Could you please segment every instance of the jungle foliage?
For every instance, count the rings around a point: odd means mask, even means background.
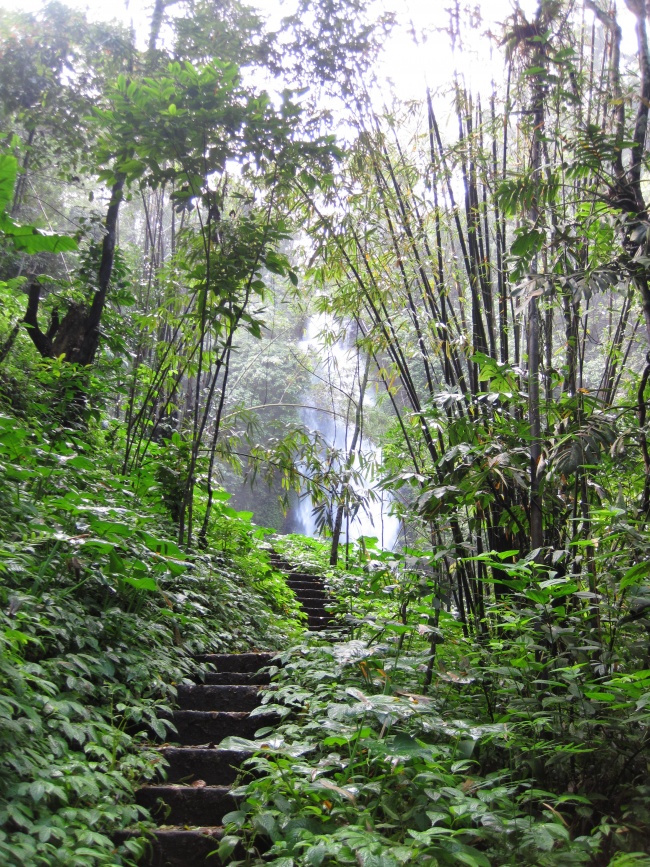
[[[145,48],[121,25],[97,24],[55,2],[36,14],[0,15],[0,642],[0,860],[9,864],[132,865],[143,849],[142,837],[115,847],[113,832],[148,820],[133,804],[134,787],[158,773],[154,739],[168,737],[175,686],[190,675],[193,652],[283,647],[269,703],[285,717],[278,733],[259,732],[253,765],[266,773],[244,781],[221,848],[222,857],[279,867],[423,864],[646,865],[650,825],[648,762],[650,687],[650,459],[647,410],[650,369],[650,221],[647,204],[650,73],[646,0],[614,4],[541,0],[528,18],[518,5],[496,35],[477,14],[452,5],[446,24],[458,66],[476,38],[491,43],[501,78],[472,89],[460,72],[421,99],[378,110],[371,77],[376,56],[395,21],[354,0],[305,0],[274,35],[255,11],[236,2],[155,3]],[[308,493],[326,542],[275,538],[286,557],[327,575],[347,636],[337,644],[304,639],[293,596],[268,563],[268,533],[230,504],[223,482],[243,473],[259,499],[267,482],[284,507]],[[375,538],[347,539],[343,528],[382,492],[403,525],[399,551],[383,551]],[[299,346],[306,319],[320,315],[331,355],[346,334],[355,359],[353,376],[334,381]],[[343,446],[312,430],[300,414],[307,386],[318,380],[322,410],[346,421]],[[623,24],[636,32],[635,55],[624,55]]]

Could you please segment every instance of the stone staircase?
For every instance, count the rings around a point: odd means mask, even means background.
[[[160,752],[168,764],[165,782],[143,786],[137,793],[137,803],[148,808],[159,826],[152,836],[150,851],[142,864],[151,867],[216,867],[221,863],[216,855],[209,857],[217,848],[222,835],[221,823],[224,815],[237,808],[231,788],[242,764],[251,753],[221,748],[219,744],[225,737],[234,736],[253,739],[257,730],[279,722],[276,714],[264,713],[251,716],[250,712],[262,702],[260,692],[269,681],[269,676],[262,669],[270,664],[274,653],[251,652],[236,654],[212,654],[197,656],[197,684],[178,687],[178,708],[172,716],[180,746],[162,746]],[[321,631],[337,626],[325,609],[328,595],[322,580],[309,574],[295,570],[279,556],[272,555],[273,566],[287,575],[287,582],[294,591],[307,616],[307,626],[310,631]]]
[[[293,590],[301,606],[307,615],[307,626],[310,631],[318,631],[335,628],[337,624],[325,607],[330,599],[322,578],[296,569],[279,555],[274,553],[269,557],[274,568],[285,574],[288,586]]]

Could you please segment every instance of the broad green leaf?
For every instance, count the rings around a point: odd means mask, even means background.
[[[532,230],[527,232],[521,232],[513,243],[511,249],[511,255],[519,257],[528,257],[540,249],[545,238],[545,234],[538,230]]]
[[[124,583],[128,584],[138,590],[149,592],[154,592],[158,590],[158,587],[155,580],[149,576],[138,578],[134,578],[130,576],[125,576],[121,579]]]
[[[124,575],[126,572],[126,566],[122,558],[116,553],[114,549],[111,549],[109,553],[109,570],[115,574]]]
[[[475,748],[477,742],[475,740],[467,739],[462,739],[458,741],[457,749],[458,753],[464,758],[467,759],[471,758]]]
[[[230,500],[232,496],[232,494],[226,491],[217,490],[214,491],[212,496],[214,501],[220,501],[224,502]]]
[[[324,860],[327,854],[327,849],[323,843],[320,843],[308,849],[304,855],[306,863],[312,867],[320,867]]]
[[[77,242],[71,237],[41,230],[31,226],[18,224],[5,214],[0,214],[0,233],[9,237],[16,250],[30,254],[42,252],[67,252],[77,250]]]
[[[0,154],[0,213],[4,212],[12,202],[17,176],[17,169],[18,165],[17,160],[14,156],[7,154]]]
[[[125,523],[92,519],[91,524],[92,528],[97,535],[101,537],[110,538],[115,536],[123,538],[130,538],[135,532],[133,528]]]
[[[645,560],[642,562],[637,564],[626,571],[619,584],[620,590],[624,590],[639,583],[641,579],[650,573],[650,560]]]
[[[159,554],[165,557],[170,557],[179,560],[184,560],[184,554],[174,542],[168,539],[161,539],[144,530],[138,530],[137,534],[151,551]]]
[[[65,465],[73,467],[76,469],[92,471],[96,469],[96,462],[91,461],[90,459],[82,455],[74,455]]]
[[[29,790],[31,796],[34,802],[37,803],[44,797],[45,793],[45,787],[42,781],[36,781],[30,785]]]
[[[227,813],[223,816],[222,820],[222,824],[225,826],[230,824],[234,824],[238,827],[242,827],[247,818],[247,814],[244,811],[238,810]]]

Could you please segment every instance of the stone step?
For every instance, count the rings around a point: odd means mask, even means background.
[[[333,625],[337,622],[329,615],[326,614],[322,615],[308,615],[308,623],[311,627],[311,625],[318,625],[329,624]]]
[[[166,783],[182,783],[189,784],[201,779],[209,786],[223,786],[232,784],[240,770],[241,764],[253,754],[249,752],[215,748],[175,747],[165,747],[160,750],[162,756],[166,759],[168,766],[165,771],[166,775]]]
[[[195,685],[181,684],[178,688],[178,710],[172,712],[171,718],[179,733],[170,737],[178,740],[182,746],[162,746],[159,753],[167,762],[165,784],[144,786],[136,794],[137,803],[149,809],[153,817],[161,826],[152,833],[150,853],[142,863],[148,867],[218,867],[220,861],[214,853],[224,832],[219,826],[225,814],[237,807],[230,788],[236,779],[242,764],[250,756],[251,752],[217,748],[217,744],[229,735],[252,739],[259,729],[275,725],[281,720],[277,713],[265,712],[251,716],[249,712],[260,705],[262,687],[270,682],[270,676],[259,669],[272,665],[276,654],[269,652],[251,652],[239,654],[214,653],[197,655],[195,661],[209,669],[197,672]],[[324,607],[331,600],[322,580],[316,576],[297,570],[293,571],[286,561],[272,555],[271,560],[275,568],[284,572],[307,618],[306,627],[314,633],[332,629],[338,624]]]
[[[214,853],[225,833],[221,826],[211,827],[191,827],[169,826],[147,831],[147,849],[139,864],[143,867],[219,867],[222,863]],[[144,832],[134,827],[116,832],[113,836],[114,842],[118,845],[132,838],[141,838]],[[240,849],[233,854],[237,857],[242,857],[245,853]]]
[[[322,606],[332,604],[333,600],[328,596],[324,594],[319,595],[311,595],[303,597],[298,597],[301,607]]]
[[[201,654],[194,657],[198,662],[212,664],[218,672],[255,672],[259,669],[270,664],[276,654],[269,652],[256,652],[252,653],[230,654]]]
[[[326,604],[319,600],[310,600],[309,604],[302,604],[303,609],[307,614],[316,613],[329,614],[326,607]]]
[[[270,675],[265,672],[231,672],[227,671],[217,672],[208,671],[203,674],[202,683],[209,685],[268,685],[270,682]]]
[[[149,785],[140,788],[136,793],[136,802],[149,810],[154,820],[164,825],[217,826],[221,824],[224,815],[237,807],[229,786],[210,786],[198,787],[174,785]]]
[[[271,554],[269,557],[270,564],[274,567],[273,568],[286,574],[290,573],[293,568],[292,564],[287,561],[280,555],[275,554]]]
[[[299,600],[304,597],[316,596],[322,598],[328,598],[328,595],[324,587],[314,584],[308,584],[304,582],[287,582],[288,586],[293,590]]]
[[[177,701],[180,709],[185,710],[214,711],[250,711],[260,704],[259,686],[252,685],[211,685],[201,684],[192,686],[184,685],[178,686]]]
[[[293,570],[285,574],[287,575],[287,580],[297,580],[312,581],[317,582],[323,584],[323,579],[321,576],[311,573],[298,570]]]
[[[307,612],[307,623],[318,622],[322,620],[330,621],[334,622],[334,618],[328,613],[323,611],[319,612],[317,611],[315,612]]]
[[[324,611],[320,611],[315,611],[307,612],[307,623],[314,623],[319,622],[323,620],[335,622],[331,615]]]
[[[267,726],[276,725],[279,721],[279,715],[270,713],[257,715],[252,717],[245,712],[202,711],[194,710],[181,710],[172,712],[172,719],[178,733],[169,736],[184,745],[190,746],[218,744],[227,736],[238,736],[248,738],[253,738],[257,730]]]
[[[290,573],[285,580],[290,584],[295,583],[313,586],[324,587],[325,584],[322,578],[310,575],[297,573]]]
[[[149,867],[218,867],[221,863],[217,856],[213,854],[218,847],[223,835],[223,828],[219,827],[211,828],[207,827],[193,829],[181,827],[159,828],[153,834],[151,840],[151,850],[147,859],[144,863]]]

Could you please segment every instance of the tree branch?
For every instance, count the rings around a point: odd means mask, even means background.
[[[26,326],[29,335],[36,348],[42,357],[52,357],[52,340],[49,334],[44,334],[41,330],[38,323],[38,311],[40,300],[40,284],[36,278],[34,278],[28,288],[28,303],[26,312],[23,321]]]

